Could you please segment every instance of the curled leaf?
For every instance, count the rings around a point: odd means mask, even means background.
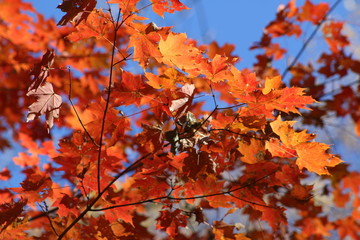
[[[176,117],[179,118],[184,115],[190,106],[191,106],[194,95],[195,86],[192,84],[186,84],[181,88],[180,92],[184,97],[174,100],[171,102],[170,111],[173,111],[171,112],[178,110]]]

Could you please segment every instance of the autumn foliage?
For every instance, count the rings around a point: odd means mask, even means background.
[[[0,4],[0,75],[1,89],[0,102],[1,130],[0,147],[3,152],[16,142],[24,148],[12,160],[21,170],[23,178],[18,185],[0,189],[0,239],[254,239],[326,239],[333,236],[340,239],[360,239],[360,173],[349,170],[347,164],[331,151],[332,145],[315,141],[316,135],[306,130],[306,126],[324,128],[326,116],[350,117],[356,134],[360,136],[359,85],[360,62],[346,49],[352,44],[343,31],[345,22],[328,18],[340,1],[333,3],[305,1],[298,3],[294,0],[279,8],[274,20],[266,26],[262,38],[249,48],[258,52],[257,60],[252,69],[237,69],[232,45],[200,44],[183,33],[174,32],[170,26],[158,26],[142,15],[146,8],[163,17],[193,7],[178,0],[150,0],[140,9],[138,0],[115,0],[99,3],[95,0],[65,0],[57,7],[64,13],[59,22],[45,18],[30,4],[22,1],[2,0]],[[283,38],[298,38],[304,35],[304,23],[312,29],[303,46],[282,73],[272,64],[282,59],[287,51],[280,43]],[[320,34],[326,44],[316,64],[300,61],[301,54],[316,34]],[[5,168],[0,171],[0,181],[6,181],[12,177],[12,172]],[[334,216],[329,207],[345,212]],[[335,80],[338,87],[331,89]]]

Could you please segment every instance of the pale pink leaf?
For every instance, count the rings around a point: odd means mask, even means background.
[[[176,116],[174,117],[179,118],[184,115],[190,106],[191,106],[194,95],[195,86],[192,84],[186,84],[181,88],[180,93],[182,93],[183,97],[172,101],[171,104],[170,108],[169,108],[171,112],[178,110]]]
[[[29,106],[29,112],[27,118],[27,122],[33,120],[43,114],[45,114],[48,131],[53,125],[54,118],[59,118],[59,112],[62,101],[61,96],[54,93],[52,83],[45,82],[44,84],[35,89],[30,90],[26,95],[36,97],[36,102],[35,102]]]

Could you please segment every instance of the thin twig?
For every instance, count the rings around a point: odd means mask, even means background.
[[[241,104],[232,105],[234,106],[224,107],[219,107],[218,110],[224,110],[233,108],[240,107],[246,105],[245,103],[239,103]]]
[[[96,147],[100,147],[91,136],[85,127],[85,126],[82,121],[77,111],[75,106],[72,101],[71,97],[72,91],[72,87],[71,70],[69,66],[68,68],[68,72],[70,84],[69,82],[69,88],[68,99],[73,109],[78,120],[84,131],[87,135],[91,141]]]
[[[191,200],[200,199],[208,197],[212,197],[216,196],[225,195],[227,194],[233,197],[243,201],[254,205],[258,205],[263,207],[274,208],[276,207],[270,206],[242,199],[233,195],[232,193],[253,185],[264,179],[269,176],[275,173],[276,172],[273,172],[258,179],[257,179],[251,183],[243,185],[237,188],[231,189],[227,191],[220,192],[211,194],[206,194],[190,197],[171,197],[171,192],[165,196],[154,198],[136,202],[123,204],[115,205],[103,208],[93,209],[89,210],[92,211],[103,211],[116,208],[130,206],[137,205],[145,203],[153,202],[166,199],[176,201]]]
[[[321,98],[326,96],[333,95],[339,90],[344,87],[349,87],[360,83],[360,78],[359,78],[356,80],[351,82],[344,86],[339,86],[341,87],[332,90],[328,92],[323,94],[321,97]]]
[[[250,201],[236,196],[231,193],[229,193],[230,196],[239,200],[250,204],[259,206],[268,208],[272,208],[277,209],[276,207],[272,206],[265,205],[263,204]]]
[[[47,202],[44,202],[44,206],[43,206],[39,204],[38,204],[43,211],[44,214],[47,218],[50,224],[50,226],[53,231],[56,235],[56,236],[60,236],[59,235],[56,230],[54,226],[53,225],[52,221],[49,216],[50,211],[48,211],[48,207],[46,203]]]

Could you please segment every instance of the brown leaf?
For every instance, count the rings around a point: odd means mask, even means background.
[[[53,50],[49,50],[44,54],[40,63],[35,64],[34,69],[29,74],[34,76],[33,81],[29,88],[28,87],[28,91],[30,91],[34,89],[36,90],[46,79],[49,75],[49,72],[50,68],[54,62],[55,56],[54,50],[52,49]]]

